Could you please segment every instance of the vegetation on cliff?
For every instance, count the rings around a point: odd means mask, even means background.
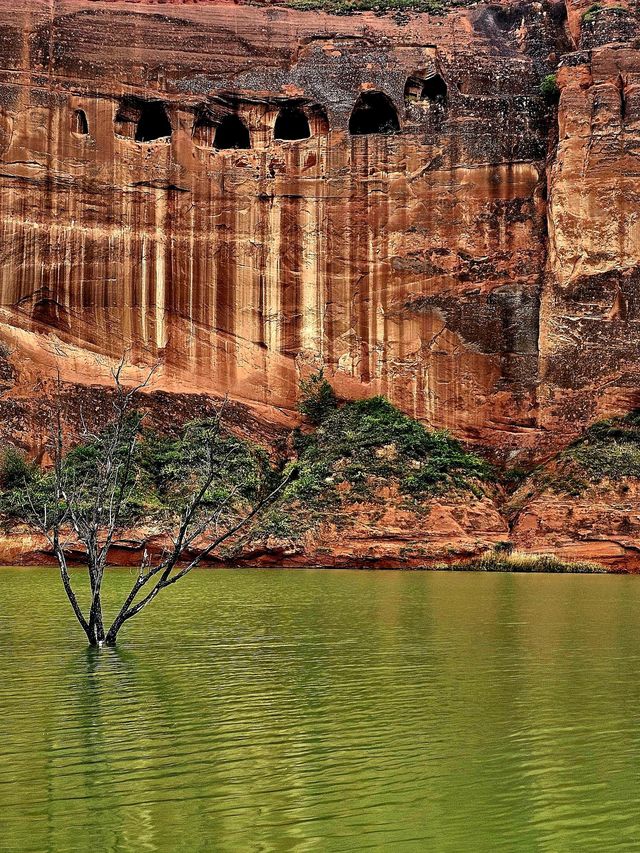
[[[640,412],[636,411],[624,417],[605,420],[595,423],[579,438],[547,464],[538,469],[524,484],[523,488],[528,493],[548,489],[556,493],[563,493],[578,497],[591,487],[607,481],[618,484],[627,478],[640,479]]]
[[[625,570],[634,564],[638,531],[635,508],[640,487],[640,410],[623,417],[613,418],[595,423],[577,440],[524,478],[502,506],[502,512],[509,521],[514,542],[526,543],[527,548],[551,546],[573,547],[576,554],[594,553],[609,566]]]
[[[281,540],[303,548],[309,534],[327,523],[337,530],[349,528],[357,512],[381,525],[388,509],[423,520],[428,529],[430,511],[440,498],[461,506],[516,491],[503,509],[513,518],[530,498],[547,490],[576,496],[603,479],[616,480],[640,476],[640,413],[595,424],[587,433],[548,464],[529,475],[522,471],[500,472],[444,431],[428,429],[381,397],[341,403],[321,371],[301,382],[299,406],[307,424],[291,433],[286,452],[275,458],[257,445],[231,434],[214,418],[195,420],[166,434],[146,427],[139,411],[129,411],[114,457],[117,465],[130,456],[119,515],[121,529],[139,528],[160,536],[170,528],[201,485],[203,469],[216,470],[201,499],[202,513],[217,511],[217,523],[227,524],[246,513],[279,483],[285,482],[277,497],[240,532],[227,540],[216,556],[227,559],[265,545],[268,540]],[[56,504],[56,470],[30,462],[14,448],[7,447],[0,456],[0,514],[8,531]],[[67,484],[82,485],[81,510],[90,508],[99,484],[100,464],[114,437],[110,427],[76,444],[62,457],[60,475]],[[595,566],[565,564],[550,557],[513,555],[506,548],[488,553],[464,567],[500,571],[593,571]]]
[[[323,11],[331,14],[342,15],[349,15],[367,11],[372,11],[378,14],[393,13],[401,14],[411,12],[416,13],[443,14],[447,5],[439,0],[286,0],[285,5],[291,8],[304,11]]]
[[[435,494],[451,489],[478,491],[478,483],[493,476],[491,467],[478,456],[465,450],[460,443],[445,432],[429,430],[413,419],[403,414],[385,398],[379,397],[349,402],[327,414],[314,432],[307,434],[298,431],[294,438],[299,460],[300,477],[290,488],[308,497],[326,490],[327,485],[347,484],[353,491],[366,492],[369,479],[395,480],[403,493],[416,496],[428,493]]]
[[[630,10],[626,7],[622,5],[604,5],[600,3],[594,3],[582,14],[582,22],[587,24],[595,22],[599,15],[603,13],[618,15],[626,15],[630,14]]]
[[[119,454],[127,454],[131,436],[136,438],[120,517],[123,525],[163,527],[196,489],[201,470],[212,454],[219,473],[204,499],[204,507],[222,502],[228,515],[250,507],[264,490],[295,470],[296,478],[287,484],[279,500],[258,520],[253,534],[296,539],[325,519],[340,523],[345,505],[360,501],[383,504],[390,488],[398,494],[400,502],[419,509],[427,498],[450,492],[465,492],[479,498],[495,474],[490,465],[443,431],[431,431],[398,410],[382,396],[339,405],[332,387],[320,371],[302,382],[299,406],[311,427],[294,431],[289,447],[289,457],[272,462],[264,449],[221,430],[215,420],[189,421],[180,432],[168,435],[146,428],[139,412],[130,412],[127,429],[122,433]],[[14,448],[6,448],[0,459],[0,513],[7,529],[29,518],[35,510],[39,512],[52,501],[55,488],[54,470],[30,463]],[[68,482],[82,483],[89,500],[95,489],[94,474],[112,435],[108,429],[73,447],[62,459],[63,473]]]
[[[325,378],[320,374],[301,384],[302,396],[299,407],[315,425],[314,431],[295,430],[293,444],[296,454],[297,479],[287,486],[278,505],[266,513],[262,532],[297,538],[309,528],[328,518],[339,524],[349,516],[344,512],[348,504],[361,501],[384,504],[389,488],[397,491],[406,504],[416,508],[427,498],[453,491],[463,491],[482,498],[486,483],[494,479],[494,471],[486,461],[468,451],[446,432],[430,430],[414,419],[405,415],[383,397],[347,402],[339,406]]]
[[[547,74],[542,80],[540,86],[540,92],[545,101],[549,104],[553,104],[557,102],[560,95],[560,91],[557,82],[557,74]]]
[[[124,459],[131,437],[135,438],[134,454],[127,478],[125,497],[121,510],[122,522],[129,525],[141,522],[161,522],[176,510],[193,491],[209,453],[213,452],[220,475],[205,497],[205,505],[222,499],[227,502],[229,511],[240,508],[254,500],[266,481],[275,476],[265,450],[251,443],[220,432],[215,419],[203,419],[187,423],[178,435],[163,435],[154,430],[145,428],[140,413],[130,414],[126,428],[119,437],[118,460]],[[16,448],[6,447],[0,456],[0,512],[6,525],[29,518],[33,509],[39,511],[54,499],[54,469],[30,463]],[[90,500],[97,486],[98,466],[112,437],[112,430],[108,428],[85,441],[77,444],[62,459],[63,473],[69,482],[82,483],[86,498]]]

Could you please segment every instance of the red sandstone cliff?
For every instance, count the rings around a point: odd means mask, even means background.
[[[86,382],[93,370],[88,354],[118,355],[129,345],[137,358],[162,359],[162,388],[234,394],[238,399],[293,409],[300,372],[323,361],[344,396],[385,393],[404,410],[428,422],[500,448],[533,446],[538,428],[538,319],[546,256],[545,162],[552,119],[539,94],[540,79],[568,44],[560,7],[477,7],[436,17],[412,15],[405,24],[369,13],[345,17],[275,8],[205,4],[168,5],[85,2],[46,3],[28,0],[18,12],[13,2],[0,0],[2,138],[0,286],[4,339],[20,363],[24,352],[39,372],[55,355],[65,376]],[[348,123],[359,94],[375,90],[388,99],[399,133],[352,135]],[[282,107],[300,106],[307,116],[310,138],[275,141],[275,123]],[[238,116],[248,132],[248,149],[214,149],[215,130],[230,116]],[[148,104],[160,105],[167,123],[156,141],[136,142],[137,127]]]
[[[638,174],[640,167],[640,59],[635,6],[592,11],[589,2],[518,2],[453,8],[442,16],[336,15],[215,2],[168,3],[71,0],[59,2],[0,0],[0,320],[3,433],[36,450],[42,437],[42,381],[59,369],[65,381],[98,387],[108,376],[108,360],[127,350],[139,366],[160,360],[154,391],[178,395],[229,394],[252,412],[255,436],[293,422],[299,376],[320,363],[345,398],[384,393],[405,412],[483,446],[507,462],[540,458],[560,448],[594,419],[639,405]],[[541,96],[540,80],[556,71],[561,94],[557,110]]]

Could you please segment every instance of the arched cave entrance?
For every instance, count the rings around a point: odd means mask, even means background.
[[[309,138],[311,134],[308,118],[299,106],[283,106],[277,116],[274,128],[274,138],[277,140],[299,140]]]
[[[171,137],[172,131],[171,125],[164,104],[158,101],[144,102],[141,107],[141,110],[136,129],[135,140],[142,143],[150,142]]]
[[[157,141],[168,142],[172,134],[172,127],[164,104],[159,101],[144,101],[133,98],[126,98],[121,102],[115,118],[115,131],[118,136],[144,143]]]
[[[89,135],[89,128],[86,113],[81,109],[76,109],[72,118],[72,132],[78,135],[85,136]]]
[[[447,100],[447,86],[440,74],[437,73],[425,78],[415,75],[410,76],[407,80],[405,86],[404,94],[407,101],[427,101],[442,107],[446,106]]]
[[[214,140],[214,147],[218,149],[249,149],[251,145],[249,129],[237,114],[228,114],[219,123],[216,130]]]
[[[354,106],[349,122],[349,132],[353,135],[388,134],[398,132],[400,128],[397,112],[393,103],[387,95],[381,92],[363,92],[358,98]]]

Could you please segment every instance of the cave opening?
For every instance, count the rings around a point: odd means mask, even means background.
[[[214,140],[214,147],[218,149],[249,149],[251,146],[249,129],[239,116],[235,114],[228,114],[219,123],[216,130]]]
[[[140,115],[136,126],[135,141],[145,143],[167,138],[172,136],[172,128],[164,104],[158,101],[143,102],[140,107]]]
[[[405,87],[405,100],[429,101],[440,106],[446,106],[447,100],[447,86],[441,75],[437,73],[424,79],[418,76],[412,76],[408,78]]]
[[[89,135],[89,128],[86,113],[81,109],[76,109],[73,115],[72,124],[72,130],[74,134],[85,136]]]
[[[349,122],[349,132],[353,135],[386,134],[397,133],[400,129],[397,112],[393,103],[387,95],[381,92],[363,92],[358,98],[352,112]]]
[[[311,134],[308,118],[300,107],[294,106],[283,106],[277,116],[274,128],[274,138],[277,140],[299,140],[309,138]]]

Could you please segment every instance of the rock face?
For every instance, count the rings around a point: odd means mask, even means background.
[[[640,405],[640,265],[640,62],[636,8],[558,0],[452,7],[445,15],[332,15],[271,5],[238,5],[210,0],[161,3],[130,0],[0,0],[0,384],[5,433],[19,434],[22,445],[37,448],[42,427],[32,415],[42,379],[59,374],[79,387],[107,382],[109,361],[127,352],[137,365],[160,362],[154,390],[171,394],[228,394],[276,425],[293,419],[300,376],[322,365],[339,394],[351,398],[383,393],[406,413],[490,449],[501,460],[532,460],[558,450],[594,419]],[[557,71],[558,108],[542,95],[541,80]]]
[[[294,409],[300,373],[323,362],[339,392],[351,398],[383,392],[405,412],[474,440],[508,450],[534,447],[539,429],[539,320],[546,259],[546,159],[556,120],[540,96],[540,79],[570,46],[563,5],[480,6],[442,16],[411,15],[403,22],[369,13],[351,16],[215,3],[166,5],[74,0],[54,6],[42,0],[0,0],[1,75],[0,286],[4,339],[20,363],[22,351],[43,371],[46,340],[66,378],[99,382],[89,354],[117,357],[128,347],[136,360],[163,361],[158,384],[168,390],[232,394],[241,400]]]
[[[550,170],[549,224],[550,228],[548,268],[541,309],[541,361],[543,384],[540,425],[553,432],[563,424],[582,424],[598,415],[638,406],[638,370],[640,347],[638,288],[638,264],[640,240],[638,176],[640,168],[640,54],[624,42],[576,52],[562,60],[558,77],[562,90],[559,112],[559,142]]]

